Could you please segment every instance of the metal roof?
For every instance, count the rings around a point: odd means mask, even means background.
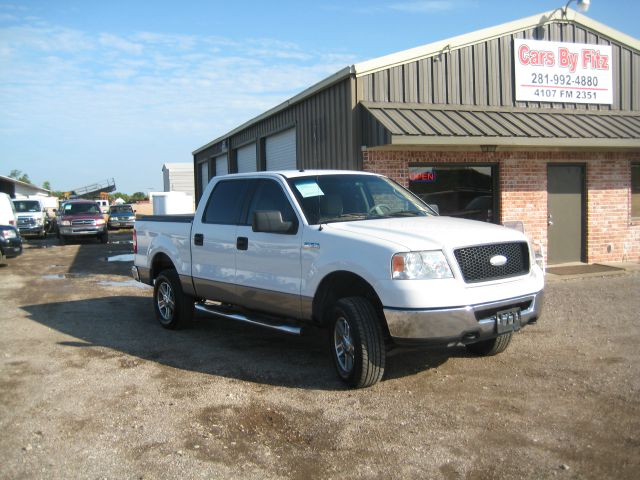
[[[369,114],[367,131],[376,131],[380,125],[384,129],[386,136],[378,145],[441,145],[445,146],[474,145],[577,147],[640,148],[640,112],[603,111],[556,109],[495,108],[464,106],[361,102]]]
[[[557,9],[465,34],[369,60],[355,64],[353,68],[358,77],[396,66],[465,47],[525,30],[542,26],[554,22],[565,22],[583,26],[611,39],[640,52],[640,40],[619,31],[568,8],[564,17],[561,8]]]

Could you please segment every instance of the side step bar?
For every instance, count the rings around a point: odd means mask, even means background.
[[[197,311],[222,317],[228,319],[239,321],[267,328],[289,334],[296,335],[301,335],[302,327],[292,324],[288,324],[264,317],[256,316],[249,317],[249,316],[239,313],[230,311],[229,309],[221,306],[209,304],[196,303],[195,308]]]

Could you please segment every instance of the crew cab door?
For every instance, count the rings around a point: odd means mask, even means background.
[[[230,179],[217,182],[209,198],[202,214],[194,219],[191,235],[192,269],[192,274],[195,290],[198,297],[232,303],[238,303],[237,290],[235,279],[236,275],[236,265],[237,233],[238,225],[245,214],[248,192],[251,183],[250,179]]]
[[[243,224],[238,226],[237,233],[236,268],[236,282],[240,304],[252,309],[299,318],[300,312],[301,262],[302,224],[291,204],[291,200],[280,183],[274,179],[253,180],[253,188]],[[270,226],[261,229],[254,221],[256,212],[262,212],[279,219],[278,212],[282,219],[279,227]]]

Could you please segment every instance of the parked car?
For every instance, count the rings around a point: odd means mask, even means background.
[[[13,203],[16,211],[18,228],[22,236],[35,235],[41,238],[46,238],[47,214],[42,204],[39,200],[31,199],[14,199]]]
[[[0,225],[10,225],[15,227],[17,224],[17,219],[14,205],[11,199],[7,193],[0,192]]]
[[[70,238],[78,238],[90,236],[94,236],[103,243],[108,243],[108,235],[107,226],[97,202],[89,200],[69,200],[62,204],[57,216],[58,234],[59,241],[63,244]]]
[[[132,206],[128,204],[124,204],[122,205],[113,205],[109,208],[108,225],[108,229],[123,228],[133,228],[135,224],[135,212]]]
[[[172,330],[189,324],[195,310],[299,335],[306,324],[327,328],[331,355],[339,377],[352,387],[371,386],[383,377],[387,352],[399,347],[437,345],[465,345],[470,353],[483,356],[499,354],[507,348],[514,332],[536,322],[541,312],[545,277],[524,233],[496,225],[463,219],[439,216],[416,196],[385,177],[361,172],[329,171],[288,171],[216,176],[205,189],[195,215],[148,216],[137,221],[134,233],[134,278],[154,287],[154,312],[161,325]]]
[[[22,239],[18,230],[18,229],[13,226],[7,225],[0,225],[0,263],[3,263],[6,258],[13,258],[22,254],[23,247],[22,246]]]

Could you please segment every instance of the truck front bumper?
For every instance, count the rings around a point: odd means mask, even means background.
[[[470,343],[498,336],[497,313],[518,309],[519,313],[519,323],[516,329],[536,321],[542,312],[543,290],[536,293],[519,297],[489,303],[441,309],[428,309],[424,310],[383,308],[390,335],[396,343],[430,343],[437,344]]]
[[[96,227],[93,226],[65,227],[60,226],[59,231],[60,235],[65,236],[94,236],[102,234],[106,232],[106,226]]]

